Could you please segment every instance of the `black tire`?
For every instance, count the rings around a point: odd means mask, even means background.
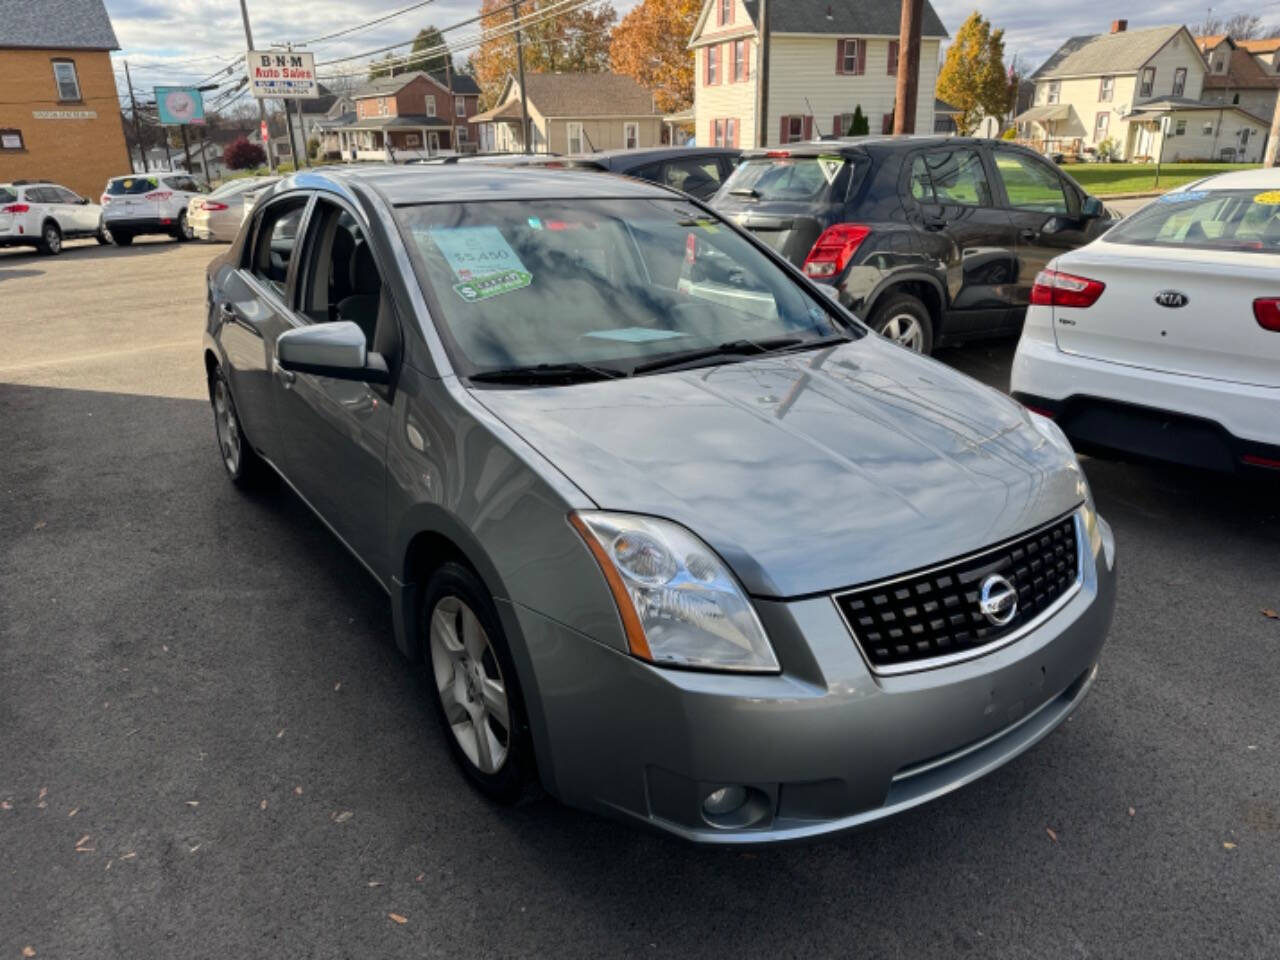
[[[536,766],[523,698],[509,647],[491,595],[477,575],[467,567],[457,562],[448,562],[436,570],[428,580],[420,609],[419,632],[423,646],[425,666],[424,679],[445,739],[454,758],[472,784],[491,800],[508,806],[537,795]],[[442,603],[451,600],[460,601],[474,613],[485,633],[506,695],[510,725],[507,735],[505,759],[495,772],[485,772],[465,752],[446,713],[432,651],[431,626],[433,616]],[[494,665],[486,655],[482,661],[485,672],[491,676]]]
[[[128,233],[112,232],[112,242],[117,246],[126,247],[131,245],[134,239],[134,235]]]
[[[230,479],[237,487],[248,490],[258,490],[272,487],[276,478],[273,470],[254,450],[243,432],[230,388],[220,367],[215,367],[210,377],[209,388],[211,405],[215,419],[215,435],[218,445],[219,456]],[[229,413],[229,419],[223,419]]]
[[[46,255],[57,255],[62,251],[63,235],[57,223],[53,221],[46,221],[41,227],[41,237],[37,247],[40,253]]]
[[[915,296],[904,292],[892,292],[885,295],[876,306],[868,324],[873,330],[907,348],[926,355],[931,353],[934,340],[933,320],[927,306]]]
[[[194,236],[188,223],[185,209],[180,214],[173,236],[177,242],[182,243],[192,240]]]
[[[94,237],[100,245],[110,245],[114,242],[111,232],[104,222],[100,222],[99,227]]]

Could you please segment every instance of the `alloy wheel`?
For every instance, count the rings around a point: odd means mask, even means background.
[[[194,238],[194,231],[188,220],[185,211],[179,216],[179,229],[182,239],[190,241]]]
[[[55,253],[60,251],[62,244],[62,240],[60,232],[54,225],[49,225],[45,227],[44,236],[44,240],[46,247],[50,252]]]
[[[458,597],[449,595],[438,602],[430,618],[429,640],[433,676],[447,722],[459,746],[467,758],[483,773],[492,775],[498,772],[506,761],[511,744],[510,708],[505,683],[493,648],[486,632],[473,610]]]
[[[234,476],[238,471],[241,457],[240,436],[238,424],[225,382],[219,378],[214,387],[214,407],[217,436],[224,463],[229,473]]]
[[[901,313],[891,316],[877,331],[887,338],[903,346],[916,352],[923,352],[924,334],[918,319],[909,313]]]

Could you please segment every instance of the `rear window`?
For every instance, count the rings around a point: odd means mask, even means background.
[[[17,194],[14,192],[6,188],[0,186],[0,203],[11,203],[17,201]]]
[[[826,157],[797,157],[777,158],[765,157],[748,159],[738,165],[725,183],[722,193],[734,196],[742,196],[765,201],[815,201],[823,198],[848,164],[841,156]]]
[[[127,195],[143,195],[158,187],[159,183],[158,179],[154,177],[137,176],[131,177],[116,178],[108,182],[107,194],[112,196]]]
[[[1108,242],[1145,246],[1178,247],[1246,252],[1280,253],[1280,190],[1195,190],[1166,194],[1112,228],[1105,237]]]

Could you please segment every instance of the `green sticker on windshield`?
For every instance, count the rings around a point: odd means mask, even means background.
[[[524,270],[507,270],[463,281],[454,285],[453,289],[466,302],[477,302],[525,288],[531,285],[533,278],[532,274]]]
[[[843,157],[837,156],[823,155],[818,158],[819,166],[825,178],[829,184],[833,183],[844,163]]]

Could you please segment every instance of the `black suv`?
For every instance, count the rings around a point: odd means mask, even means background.
[[[836,286],[841,301],[879,332],[925,354],[941,343],[1018,333],[1036,275],[1053,256],[1093,240],[1113,223],[1102,204],[1040,154],[1008,142],[954,137],[861,137],[792,144],[779,148],[749,151],[711,203],[797,265],[811,278]]]

